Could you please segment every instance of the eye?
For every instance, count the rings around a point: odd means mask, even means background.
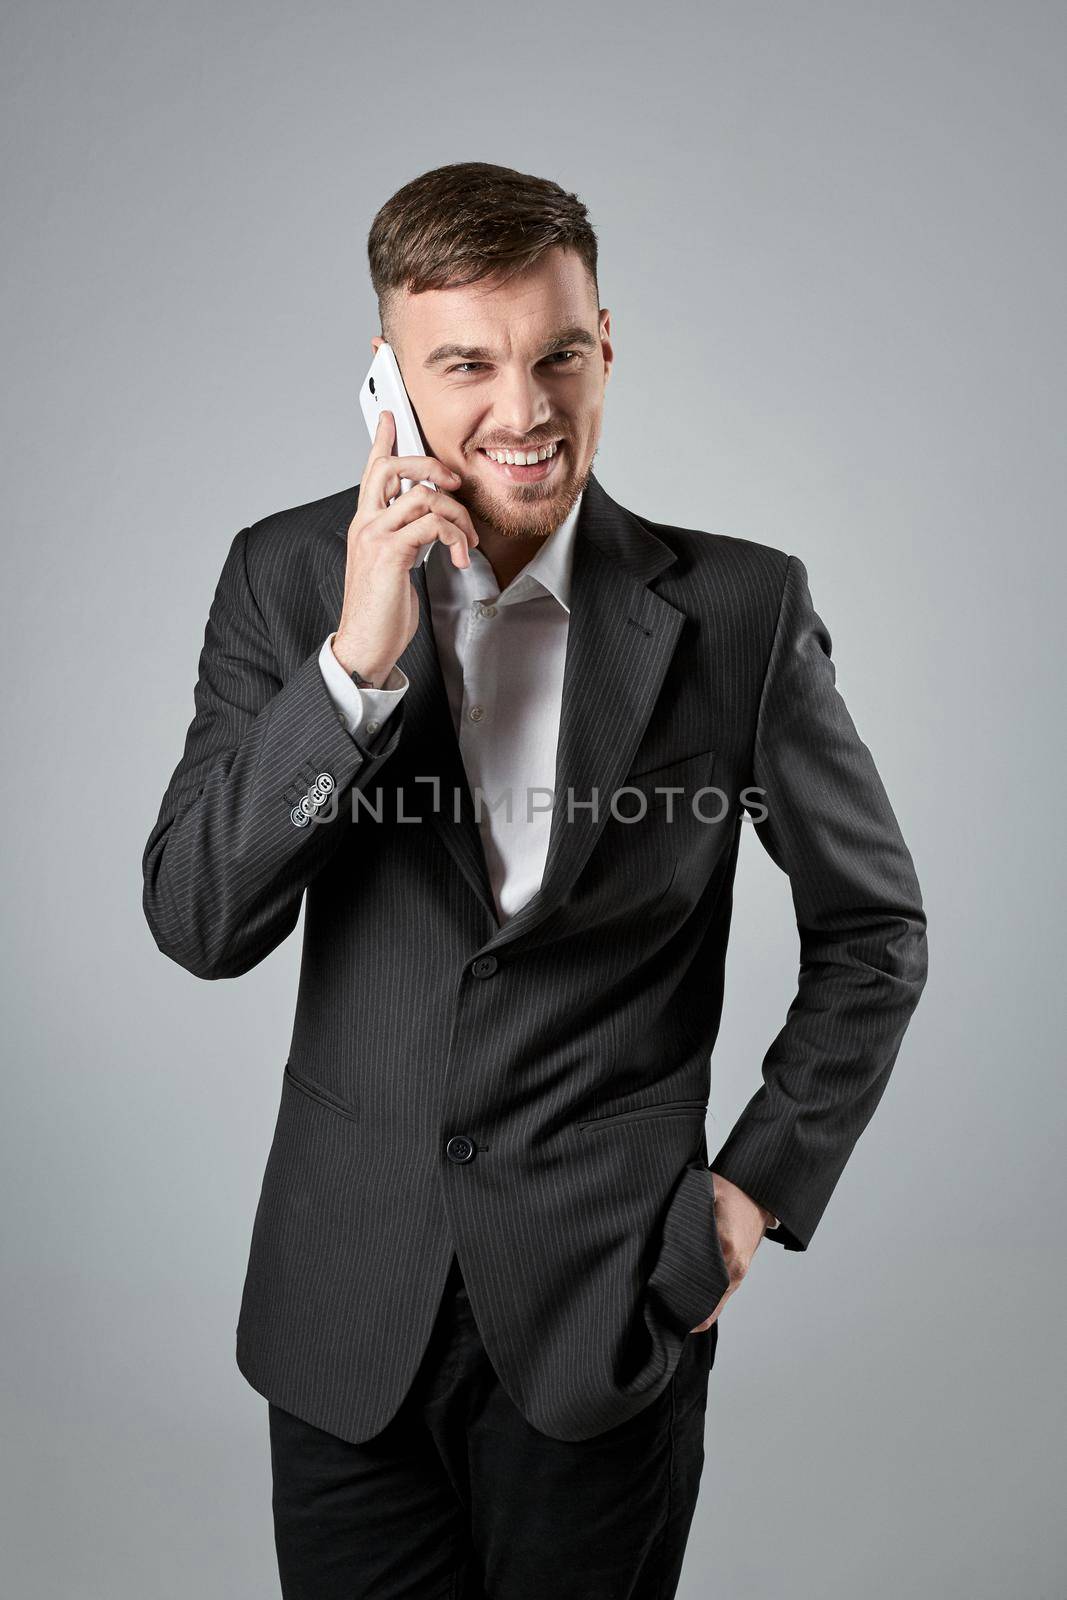
[[[572,350],[557,352],[545,359],[554,362],[559,358],[559,364],[572,364],[580,359],[580,352]],[[480,367],[484,367],[485,363],[471,362],[462,362],[448,368],[447,373],[472,371]]]

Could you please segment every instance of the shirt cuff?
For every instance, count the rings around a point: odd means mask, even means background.
[[[336,635],[334,631],[326,638],[319,655],[319,664],[325,685],[340,719],[352,737],[365,739],[376,734],[403,697],[410,685],[407,675],[395,664],[382,688],[360,688],[334,655],[332,647]]]

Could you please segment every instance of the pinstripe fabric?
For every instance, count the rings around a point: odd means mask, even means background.
[[[705,1124],[743,809],[792,887],[802,951],[797,994],[763,1064],[763,1082],[711,1164],[782,1220],[769,1238],[805,1250],[850,1153],[881,1097],[926,976],[926,922],[912,861],[873,763],[836,688],[829,632],[814,610],[802,561],[768,545],[652,523],[620,507],[591,475],[577,528],[552,827],[542,888],[500,927],[432,636],[422,565],[411,574],[420,598],[420,628],[399,661],[412,686],[372,744],[359,744],[340,723],[317,667],[318,648],[342,611],[346,536],[359,488],[266,518],[233,539],[208,618],[191,727],[144,852],[144,911],[160,950],[202,978],[235,977],[260,961],[294,928],[306,892],[301,977],[287,1063],[278,1062],[280,1105],[257,1208],[237,1329],[238,1367],[275,1404],[354,1443],[377,1434],[398,1408],[426,1346],[453,1250],[458,1255],[480,1332],[504,1387],[532,1425],[559,1439],[580,1440],[619,1424],[653,1400],[672,1376],[686,1335],[715,1305],[728,1283],[714,1213]],[[331,805],[309,827],[294,827],[289,810],[322,771],[337,781]],[[650,800],[642,820],[625,823],[636,797],[610,799],[625,784]],[[454,1135],[472,1141],[471,1160],[448,1158]]]

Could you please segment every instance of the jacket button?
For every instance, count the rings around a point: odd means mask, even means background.
[[[475,1149],[473,1142],[465,1136],[454,1136],[449,1139],[446,1148],[446,1155],[451,1161],[463,1163],[472,1159]]]
[[[472,973],[478,977],[487,977],[496,972],[498,965],[497,958],[491,954],[476,959],[472,966]]]

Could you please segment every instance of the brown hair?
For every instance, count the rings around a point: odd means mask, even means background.
[[[376,214],[367,240],[371,279],[377,298],[383,336],[392,344],[391,325],[402,290],[415,294],[428,290],[458,287],[490,278],[508,279],[528,268],[551,248],[572,248],[585,264],[597,293],[597,240],[583,202],[554,182],[485,162],[464,162],[429,170],[400,188]]]

